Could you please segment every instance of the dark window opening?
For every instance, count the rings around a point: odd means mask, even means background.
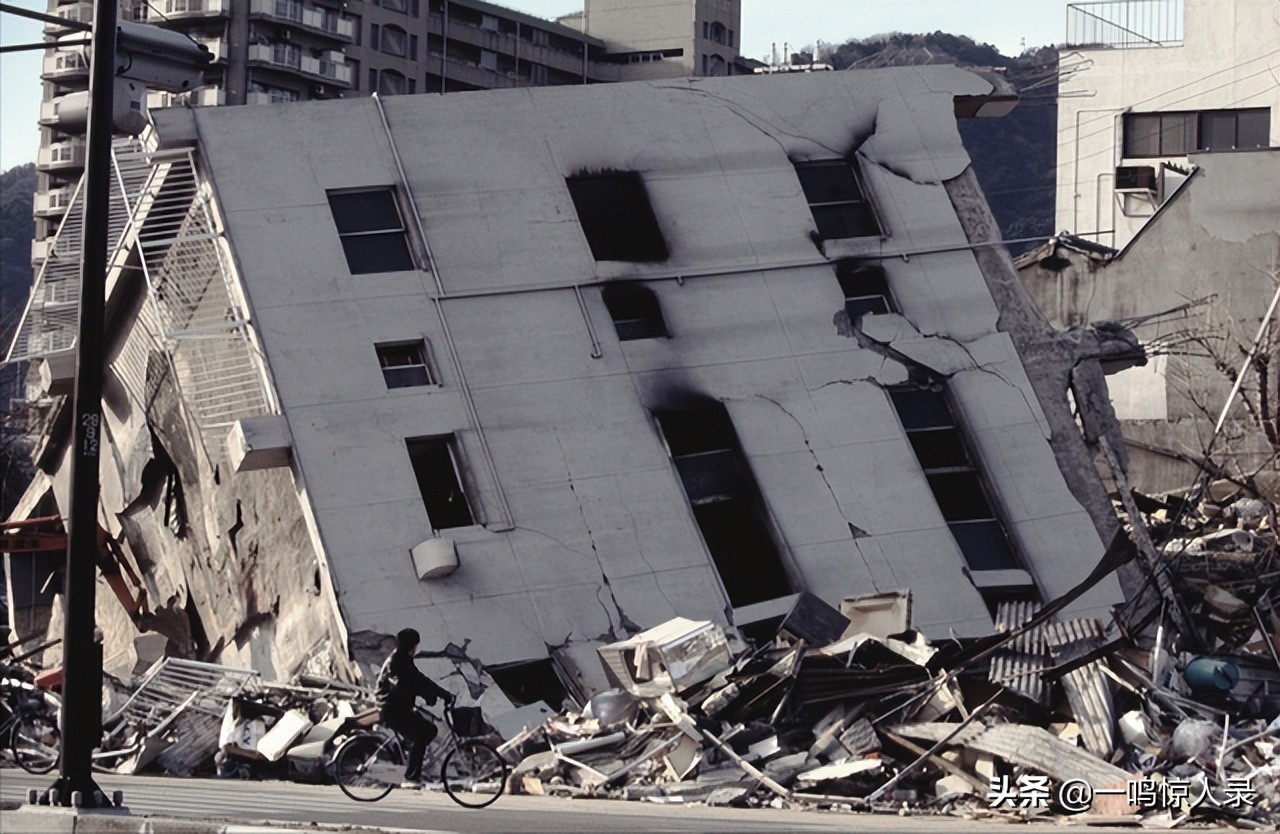
[[[454,459],[452,437],[409,439],[407,445],[413,468],[431,525],[436,530],[470,526],[474,523],[473,515],[461,485],[458,469]]]
[[[364,191],[328,193],[328,199],[351,274],[358,274],[407,270],[416,268],[409,247],[406,227],[391,188]]]
[[[640,262],[662,261],[668,259],[669,254],[640,175],[635,172],[615,172],[568,177],[566,182],[585,236],[595,259]]]
[[[429,385],[434,383],[427,361],[427,353],[424,340],[404,342],[384,343],[375,346],[376,351],[385,381],[388,388],[397,388]]]
[[[602,299],[613,321],[619,340],[632,340],[669,337],[656,292],[646,287],[632,283],[607,285],[602,291]]]
[[[955,417],[943,392],[917,388],[892,390],[890,397],[940,510],[970,569],[974,571],[1018,569],[1022,566],[1012,548],[1002,522],[997,517],[977,467],[973,464]]]
[[[784,596],[793,591],[781,558],[780,551],[767,522],[763,499],[747,465],[725,406],[716,402],[700,408],[660,412],[655,415],[663,432],[700,531],[733,607],[740,607]]]
[[[882,231],[863,189],[853,161],[841,159],[794,163],[804,194],[811,209],[821,239],[834,239],[883,235]]]
[[[1127,158],[1179,157],[1198,150],[1221,150],[1268,147],[1270,130],[1270,108],[1258,108],[1125,114],[1123,122],[1123,154]]]
[[[485,671],[490,675],[503,693],[517,708],[542,701],[558,711],[567,697],[566,689],[556,673],[551,658],[541,660],[521,661],[485,667]]]
[[[845,298],[845,311],[850,321],[857,321],[862,315],[895,312],[897,308],[891,295],[883,268],[876,266],[858,266],[855,262],[841,261],[837,266],[837,277]]]

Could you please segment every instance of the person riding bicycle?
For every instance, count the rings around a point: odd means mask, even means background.
[[[377,676],[375,698],[383,723],[404,737],[411,745],[404,779],[409,783],[420,783],[422,778],[421,770],[427,747],[438,734],[438,727],[415,710],[416,699],[421,696],[430,707],[440,698],[451,706],[455,699],[454,695],[425,676],[417,667],[414,660],[421,637],[415,629],[407,628],[397,633],[395,649],[383,664]]]

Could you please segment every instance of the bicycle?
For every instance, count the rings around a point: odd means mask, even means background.
[[[482,724],[479,707],[445,706],[443,719],[449,733],[443,744],[444,755],[439,774],[443,789],[454,802],[468,808],[484,808],[496,801],[504,791],[510,766],[493,746],[471,737],[479,734]],[[373,802],[381,799],[402,782],[408,746],[402,735],[387,728],[357,732],[341,743],[333,757],[335,779],[344,793],[354,801]],[[435,715],[425,710],[418,711],[434,721]]]
[[[9,749],[18,765],[31,774],[43,774],[52,771],[57,764],[61,745],[61,738],[56,719],[49,715],[44,697],[39,693],[25,694],[31,685],[7,678],[0,687],[0,739]]]

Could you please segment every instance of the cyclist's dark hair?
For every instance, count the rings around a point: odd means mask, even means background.
[[[410,651],[416,647],[420,642],[420,636],[418,631],[412,628],[405,628],[398,632],[396,636],[397,652],[403,652]]]

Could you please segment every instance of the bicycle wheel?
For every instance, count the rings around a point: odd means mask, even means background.
[[[352,737],[341,745],[334,759],[336,781],[346,795],[355,801],[370,802],[382,799],[403,780],[403,763],[398,746],[390,738],[370,733]]]
[[[28,772],[34,774],[42,774],[50,772],[58,764],[61,742],[60,732],[55,720],[51,717],[38,713],[31,713],[17,718],[10,738],[11,750],[19,766]]]
[[[496,801],[504,791],[509,768],[507,763],[493,746],[477,741],[462,741],[446,757],[443,763],[441,777],[444,789],[451,799],[460,805],[471,808],[484,808]]]

